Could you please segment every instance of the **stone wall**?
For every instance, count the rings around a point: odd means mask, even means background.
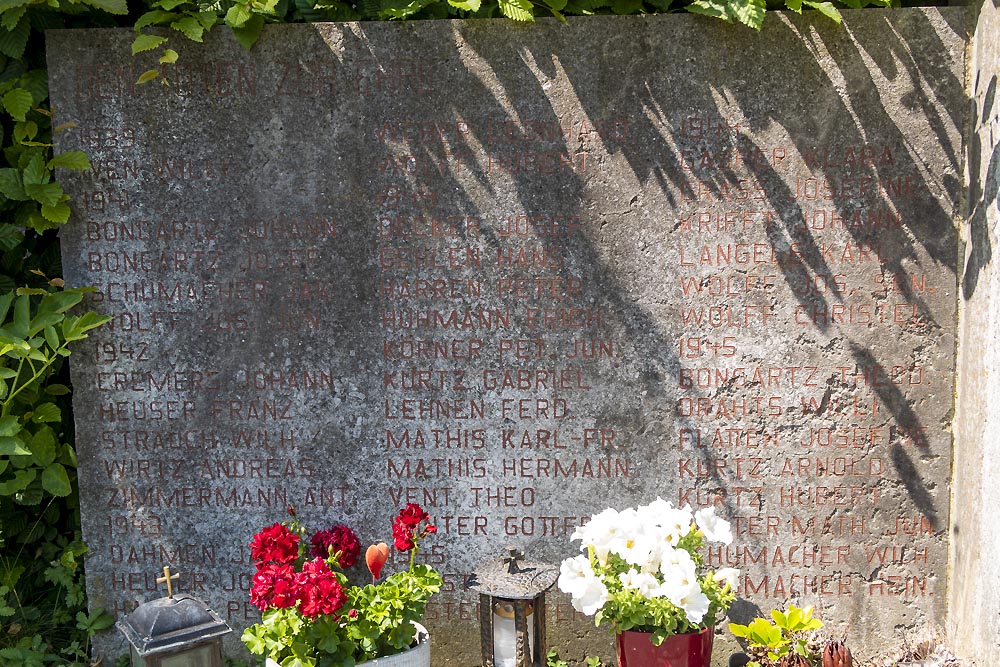
[[[1000,560],[1000,521],[994,508],[1000,506],[1000,487],[997,476],[1000,469],[1000,376],[1000,273],[997,269],[996,247],[1000,220],[1000,102],[997,98],[1000,72],[1000,10],[989,0],[981,6],[971,50],[969,73],[969,124],[967,145],[969,194],[969,216],[962,230],[965,247],[960,308],[957,415],[955,421],[955,457],[951,533],[951,583],[948,625],[950,637],[961,654],[978,659],[980,665],[994,665],[1000,645],[1000,580],[996,575],[996,565]]]
[[[734,523],[735,544],[708,552],[708,563],[741,568],[739,617],[790,603],[815,605],[834,633],[847,632],[861,656],[884,649],[887,627],[914,629],[946,613],[958,249],[968,9],[847,12],[845,25],[774,13],[761,34],[693,16],[599,17],[518,26],[502,21],[284,26],[269,28],[249,54],[221,31],[202,47],[186,44],[166,83],[134,84],[151,62],[129,55],[132,31],[58,31],[48,36],[52,98],[58,123],[73,122],[57,148],[88,150],[94,171],[60,176],[79,207],[62,235],[66,281],[98,286],[90,305],[116,318],[74,356],[73,377],[89,589],[93,600],[120,613],[157,594],[154,577],[166,561],[180,574],[179,588],[208,599],[237,629],[255,619],[247,598],[249,538],[293,504],[312,527],[348,521],[366,542],[385,540],[393,510],[411,499],[428,506],[442,529],[424,555],[446,575],[446,591],[428,612],[437,663],[477,662],[475,598],[460,591],[466,573],[510,543],[551,563],[574,552],[572,529],[595,511],[664,499],[714,508]],[[567,656],[608,649],[608,637],[553,594],[550,637]],[[111,633],[98,644],[108,654],[121,649]]]

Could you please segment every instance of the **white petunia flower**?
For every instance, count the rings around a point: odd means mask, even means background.
[[[570,595],[573,606],[576,610],[589,615],[593,615],[604,605],[608,597],[608,592],[604,584],[595,574],[586,555],[581,555],[576,557],[563,560],[560,566],[560,576],[558,580],[559,589]]]
[[[572,594],[571,602],[574,609],[589,616],[596,614],[604,605],[608,599],[608,591],[604,584],[597,578],[593,577],[585,581],[585,585]]]
[[[672,503],[657,496],[657,499],[647,505],[638,507],[637,511],[643,522],[648,525],[653,526],[659,526],[665,515],[670,511],[675,509]]]
[[[681,538],[688,534],[691,528],[693,517],[689,506],[680,509],[671,508],[664,513],[660,520],[660,525],[662,532],[663,539],[672,546],[676,546]]]
[[[657,579],[649,573],[642,573],[632,568],[626,573],[619,574],[619,580],[622,584],[624,588],[637,591],[646,598],[658,597],[662,595],[661,587]]]
[[[618,512],[612,508],[608,508],[597,514],[592,516],[586,523],[579,526],[575,529],[570,539],[575,540],[579,539],[583,541],[583,549],[590,545],[592,536],[603,532],[606,525],[614,525],[617,521]]]
[[[610,552],[614,550],[617,544],[625,538],[624,532],[625,528],[620,518],[620,513],[612,509],[607,509],[594,516],[585,524],[577,528],[570,539],[582,539],[581,549],[586,550],[593,547],[596,556],[602,563],[606,562]]]
[[[717,582],[724,582],[729,585],[730,589],[735,590],[738,584],[738,579],[741,571],[738,569],[726,567],[727,568],[720,568],[713,576],[713,580]]]
[[[720,517],[716,517],[714,507],[710,507],[700,510],[695,513],[695,520],[699,529],[704,534],[706,539],[713,542],[719,542],[727,545],[731,543],[733,539],[730,523]]]
[[[589,580],[597,578],[586,555],[580,555],[575,557],[563,560],[560,566],[560,575],[558,581],[558,589],[573,596],[577,595],[576,591],[585,589],[589,584]]]
[[[648,532],[635,510],[629,510],[620,514],[620,522],[621,530],[611,542],[611,550],[628,563],[648,571],[654,569],[659,560],[660,547],[656,534]]]
[[[677,588],[682,589],[688,587],[692,581],[696,581],[697,573],[697,567],[691,555],[683,549],[664,550],[660,566],[660,571],[663,576],[664,584],[671,588]]]
[[[574,530],[571,539],[580,541],[585,554],[561,562],[558,588],[570,595],[574,609],[588,615],[594,615],[609,604],[613,604],[612,615],[623,612],[618,603],[609,603],[611,596],[608,586],[617,591],[629,591],[625,599],[640,604],[640,596],[648,600],[659,598],[669,600],[673,614],[696,626],[703,622],[711,607],[710,599],[701,589],[702,584],[717,586],[698,579],[697,555],[692,553],[693,543],[682,549],[677,545],[694,531],[706,541],[732,543],[732,532],[729,522],[717,517],[712,507],[694,513],[689,505],[679,508],[659,497],[649,504],[623,510],[605,509]],[[721,568],[711,576],[718,586],[734,590],[738,584],[740,572],[733,568]]]
[[[710,603],[708,598],[702,591],[696,580],[677,600],[670,600],[684,611],[688,621],[693,624],[700,624],[709,610]]]
[[[627,508],[616,515],[613,527],[609,527],[608,534],[611,535],[609,543],[615,553],[619,553],[619,550],[623,548],[626,541],[627,541],[642,531],[642,525],[635,509],[631,508]]]

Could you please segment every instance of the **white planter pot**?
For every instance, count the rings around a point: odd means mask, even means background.
[[[358,663],[355,667],[430,667],[430,643],[429,634],[425,627],[418,623],[414,623],[417,630],[417,645],[400,653],[386,657],[377,658],[369,661]],[[274,660],[267,658],[265,662],[266,667],[280,667]]]
[[[425,627],[420,624],[414,623],[417,631],[416,637],[417,645],[405,651],[391,656],[378,658],[357,664],[356,667],[430,667],[430,643],[429,634]]]

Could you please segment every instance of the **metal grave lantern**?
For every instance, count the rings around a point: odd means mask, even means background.
[[[185,594],[173,595],[172,582],[178,575],[171,575],[169,567],[164,567],[164,576],[157,579],[156,583],[167,583],[167,597],[144,603],[116,624],[130,643],[131,667],[223,667],[222,637],[231,631],[228,625],[202,601]]]
[[[480,618],[483,667],[543,667],[546,663],[544,594],[555,582],[559,574],[558,566],[523,561],[523,554],[514,548],[509,548],[507,556],[487,562],[472,574],[466,584],[467,589],[480,593]]]

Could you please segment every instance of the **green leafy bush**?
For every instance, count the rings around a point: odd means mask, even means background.
[[[0,663],[7,665],[44,665],[86,661],[90,636],[110,626],[114,619],[100,610],[86,611],[81,562],[86,549],[80,538],[75,476],[76,456],[67,434],[69,389],[60,378],[63,362],[70,355],[69,344],[86,338],[88,332],[110,319],[90,312],[77,316],[67,312],[79,303],[87,289],[60,289],[60,281],[51,281],[48,288],[23,288],[0,296],[0,528],[0,618],[7,628],[0,636]]]
[[[812,616],[812,607],[800,608],[790,605],[787,612],[771,610],[772,623],[763,618],[756,618],[748,625],[730,623],[729,628],[733,635],[747,641],[747,651],[753,660],[746,667],[768,667],[784,664],[783,660],[789,656],[797,656],[804,659],[810,665],[818,663],[820,656],[813,633],[823,627],[823,623]]]
[[[549,16],[564,20],[566,16],[646,14],[685,11],[743,24],[760,31],[767,9],[785,9],[798,13],[810,8],[839,23],[842,19],[837,6],[856,8],[872,5],[889,7],[893,0],[786,0],[726,0],[222,0],[215,2],[200,0],[153,0],[133,26],[137,34],[132,46],[133,55],[160,48],[159,65],[170,65],[178,60],[178,51],[168,47],[172,30],[195,42],[202,42],[205,33],[220,23],[228,26],[238,41],[249,49],[256,42],[265,23],[279,23],[321,21],[480,18],[504,17],[517,22],[531,22],[538,16]],[[139,77],[140,84],[155,79],[161,72],[150,68]],[[150,28],[170,28],[166,31],[149,32]]]

